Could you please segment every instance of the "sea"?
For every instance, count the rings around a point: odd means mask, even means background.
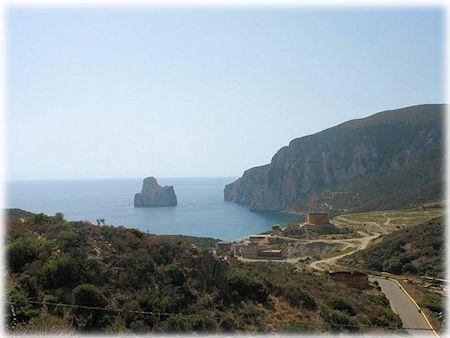
[[[248,207],[231,202],[225,202],[223,192],[225,185],[234,181],[236,177],[216,177],[212,178],[157,178],[159,185],[173,185],[177,196],[178,205],[173,207],[141,208],[133,208],[134,194],[141,191],[142,179],[114,179],[14,181],[6,182],[6,208],[18,208],[32,212],[53,215],[57,212],[62,212],[68,221],[89,221],[95,224],[97,219],[105,219],[106,225],[130,227],[154,234],[184,235],[215,238],[228,241],[239,240],[253,234],[257,234],[271,229],[272,225],[290,223],[299,220],[299,216],[273,212],[250,212]]]

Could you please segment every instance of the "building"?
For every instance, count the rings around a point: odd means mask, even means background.
[[[273,225],[272,228],[271,234],[272,236],[279,235],[281,231],[281,229],[280,225]]]
[[[335,272],[329,272],[329,280],[342,283],[349,287],[361,289],[367,288],[369,286],[368,275],[367,273],[354,271],[355,272],[347,271],[339,271]]]
[[[265,249],[258,252],[258,254],[259,257],[264,257],[276,259],[282,259],[283,257],[283,250],[281,249]]]
[[[216,252],[217,254],[221,254],[225,252],[229,252],[231,249],[231,244],[228,242],[218,242],[216,245]]]
[[[259,254],[260,251],[264,250],[269,248],[269,247],[265,245],[262,245],[254,244],[251,243],[240,247],[240,254],[245,258],[257,258]]]
[[[241,256],[241,248],[247,245],[241,242],[234,242],[236,243],[231,243],[231,248],[230,250],[233,255],[237,256]]]
[[[307,224],[322,225],[331,223],[330,222],[329,215],[326,213],[308,213],[304,223]]]
[[[253,244],[262,244],[267,243],[267,236],[261,235],[252,235],[254,236],[249,236],[249,242]]]

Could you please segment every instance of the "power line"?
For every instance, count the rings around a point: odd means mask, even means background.
[[[191,316],[199,316],[195,314],[173,313],[146,311],[128,310],[121,308],[118,309],[101,307],[79,305],[75,304],[59,303],[40,301],[30,300],[26,300],[28,303],[44,305],[49,305],[59,307],[74,308],[78,308],[86,310],[96,310],[108,312],[119,312],[117,313],[125,312],[146,315],[172,316],[176,316],[178,315],[190,317]],[[386,326],[377,325],[361,324],[350,324],[328,323],[323,324],[319,323],[303,322],[296,322],[295,324],[307,325],[312,326],[323,326],[327,324],[339,327],[346,328],[373,328],[395,330],[403,329],[408,330],[412,330],[431,331],[431,328],[404,327]]]

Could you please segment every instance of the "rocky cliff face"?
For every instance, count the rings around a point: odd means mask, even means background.
[[[252,210],[285,211],[296,213],[304,213],[310,211],[325,211],[334,214],[352,210],[357,211],[414,206],[430,200],[441,198],[442,176],[443,165],[442,158],[442,145],[444,105],[421,105],[395,110],[382,112],[363,119],[353,120],[315,134],[295,139],[276,153],[269,164],[246,170],[241,178],[225,187],[224,192],[225,200],[249,205]]]
[[[134,200],[134,207],[150,207],[169,206],[173,206],[177,205],[177,198],[175,194],[173,186],[166,186],[162,187],[158,184],[156,179],[153,177],[148,177],[144,179],[141,193],[136,193]]]

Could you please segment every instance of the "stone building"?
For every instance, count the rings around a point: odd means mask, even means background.
[[[329,224],[330,222],[329,215],[326,213],[308,213],[304,223],[307,224],[316,225],[320,225]]]
[[[367,273],[354,271],[353,272],[349,271],[339,271],[335,272],[329,272],[329,279],[332,281],[343,283],[349,287],[361,289],[367,288],[369,286],[368,275]]]

